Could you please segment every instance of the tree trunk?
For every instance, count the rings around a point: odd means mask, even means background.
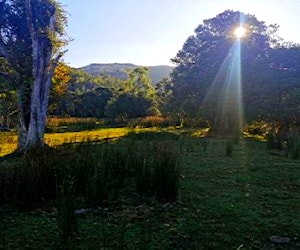
[[[33,80],[31,98],[30,116],[30,120],[26,144],[26,148],[33,146],[44,146],[44,134],[46,118],[48,102],[49,99],[50,85],[53,74],[55,63],[51,65],[51,54],[46,48],[44,40],[37,39],[33,44],[33,51],[34,58],[33,63],[35,67],[33,74]]]
[[[60,57],[53,60],[53,51],[51,42],[48,37],[40,36],[33,26],[32,13],[30,2],[30,0],[26,0],[26,11],[28,27],[29,28],[32,40],[33,78],[31,92],[30,115],[30,119],[25,147],[26,149],[35,146],[44,146],[44,134],[46,118],[47,108],[48,104],[51,80],[57,63]],[[55,16],[55,12],[54,10],[49,20],[48,29],[49,34],[54,33]]]
[[[24,100],[23,100],[25,95],[24,90],[24,84],[22,83],[20,84],[19,84],[16,90],[17,94],[17,101],[18,121],[17,129],[18,133],[18,142],[17,146],[18,150],[21,150],[25,148],[26,144],[28,129],[28,122],[26,122],[26,107],[24,107]]]

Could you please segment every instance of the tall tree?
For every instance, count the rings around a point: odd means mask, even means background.
[[[118,91],[114,92],[114,94],[106,107],[105,115],[113,117],[120,115],[127,117],[138,117],[150,115],[157,115],[159,114],[157,98],[154,86],[152,84],[146,67],[139,67],[131,70],[127,70],[127,79],[122,81]]]
[[[263,22],[257,20],[255,16],[227,10],[213,18],[206,20],[196,28],[194,35],[190,36],[184,44],[182,49],[177,53],[176,57],[172,59],[177,65],[172,75],[173,89],[173,97],[171,103],[176,112],[180,112],[189,115],[200,115],[206,114],[207,118],[213,122],[218,114],[218,106],[225,105],[225,99],[221,96],[226,88],[225,83],[231,77],[225,74],[235,69],[231,61],[235,60],[235,51],[237,48],[241,49],[241,56],[240,60],[244,85],[252,86],[251,76],[256,74],[258,69],[267,68],[269,63],[268,59],[272,48],[277,42],[276,37],[277,25],[268,26]],[[239,46],[237,46],[237,40],[234,34],[234,29],[241,25],[247,30],[246,38],[240,40]],[[232,107],[237,104],[231,104]]]
[[[66,22],[65,13],[59,4],[54,0],[2,0],[0,3],[0,56],[4,58],[15,74],[13,83],[17,92],[18,122],[18,148],[22,150],[35,146],[44,146],[44,132],[51,80],[56,66],[63,53],[60,49],[66,44],[64,29]]]

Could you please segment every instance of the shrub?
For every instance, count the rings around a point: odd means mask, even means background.
[[[48,117],[46,123],[47,128],[46,126],[47,131],[51,132],[72,131],[76,131],[89,130],[94,129],[100,126],[103,126],[103,121],[99,120],[95,118],[87,118],[67,117]]]

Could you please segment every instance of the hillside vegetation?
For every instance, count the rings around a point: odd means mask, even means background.
[[[143,67],[143,66],[131,64],[129,63],[116,63],[106,64],[95,63],[79,68],[79,69],[84,71],[89,74],[96,76],[102,74],[106,74],[112,77],[123,79],[127,77],[126,71],[124,70],[129,69],[134,69],[139,67]],[[172,71],[173,71],[174,67],[165,65],[159,65],[155,66],[145,66],[148,68],[149,72],[149,76],[153,84],[157,84],[158,82],[164,78],[169,78]]]

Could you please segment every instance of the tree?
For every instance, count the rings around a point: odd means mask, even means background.
[[[151,101],[139,96],[135,96],[131,94],[127,93],[125,93],[118,96],[118,97],[115,101],[111,102],[110,101],[106,107],[105,114],[107,117],[120,118],[130,118],[143,117],[151,115],[155,115],[151,112],[152,110],[152,105]]]
[[[152,115],[156,115],[160,114],[158,107],[157,98],[154,86],[152,84],[146,67],[139,67],[132,70],[127,70],[127,79],[121,82],[119,89],[114,92],[112,97],[109,101],[106,108],[105,114],[110,117],[122,116],[130,118],[137,117]]]
[[[155,87],[155,89],[157,97],[157,102],[160,110],[164,110],[166,104],[170,98],[172,94],[171,87],[172,89],[172,83],[170,79],[171,78],[162,78],[157,84]]]
[[[33,146],[44,146],[44,132],[51,81],[56,66],[63,54],[61,48],[67,43],[64,39],[64,27],[66,23],[66,18],[64,12],[59,4],[53,0],[1,0],[0,5],[0,57],[3,57],[13,72],[15,77],[11,83],[15,87],[17,95],[18,123],[18,149],[22,150],[27,149]]]
[[[2,74],[0,74],[0,131],[3,130],[8,129],[13,127],[14,123],[16,123],[16,101],[15,103],[16,97],[16,93],[13,89],[9,84],[8,79],[13,76],[11,75],[12,73],[3,60],[0,60],[0,65]]]
[[[104,75],[93,76],[81,70],[71,68],[67,67],[67,72],[58,66],[55,70],[61,73],[54,75],[52,87],[52,95],[50,95],[51,107],[50,114],[62,116],[91,117],[103,118],[105,107],[108,101],[112,96],[112,92],[116,92],[122,84],[120,79]],[[69,80],[66,83],[65,80]]]
[[[169,105],[176,112],[191,116],[196,115],[205,115],[213,123],[219,122],[216,119],[222,112],[219,107],[225,105],[223,96],[225,87],[226,77],[229,78],[226,73],[233,69],[233,65],[229,63],[234,59],[234,53],[237,48],[241,49],[241,66],[243,79],[244,89],[253,87],[253,80],[264,80],[263,73],[257,78],[257,72],[262,72],[262,69],[267,69],[269,64],[269,56],[273,46],[277,43],[276,35],[277,27],[276,25],[267,26],[264,22],[258,21],[255,16],[249,15],[239,12],[235,12],[227,10],[214,18],[206,20],[196,28],[194,35],[190,36],[184,44],[182,49],[177,53],[176,57],[171,60],[177,64],[172,74],[172,81],[174,85],[172,89],[173,93],[173,98],[171,98]],[[236,38],[233,33],[234,29],[242,24],[247,30],[247,35],[245,39],[241,39],[239,45],[237,45]],[[219,123],[214,126],[221,126]],[[256,79],[252,79],[255,74]]]
[[[300,136],[300,80],[300,67],[299,63],[300,59],[300,45],[295,45],[291,46],[288,44],[284,44],[284,48],[283,46],[273,49],[270,57],[272,61],[268,70],[269,74],[268,87],[263,88],[264,97],[257,100],[259,105],[255,105],[258,109],[252,113],[256,113],[256,117],[264,118],[265,121],[272,122],[277,124],[278,132],[284,139],[290,132],[295,131],[296,136]]]
[[[60,100],[63,98],[67,91],[68,85],[70,83],[71,77],[71,68],[64,63],[60,61],[54,71],[54,74],[52,80],[50,91],[49,103],[48,108],[48,113],[53,113],[58,107]]]

